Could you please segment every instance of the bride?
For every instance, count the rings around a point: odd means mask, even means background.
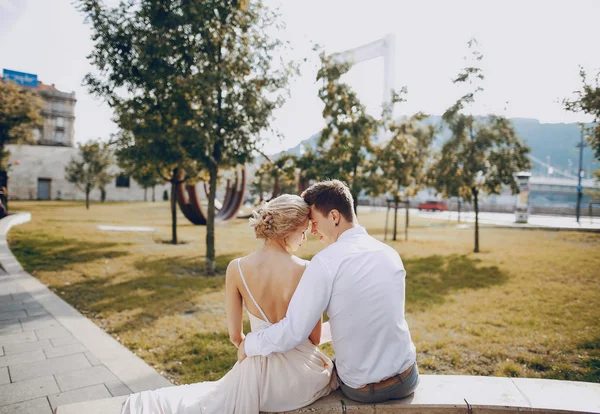
[[[122,407],[122,414],[258,413],[259,411],[274,412],[294,410],[310,404],[337,388],[332,361],[316,347],[320,342],[322,323],[320,320],[307,339],[299,346],[287,352],[247,358],[234,366],[223,378],[215,382],[204,382],[131,394]],[[229,335],[233,344],[238,347],[244,337],[242,326],[243,304],[248,312],[252,331],[261,330],[284,318],[291,298],[301,278],[307,262],[289,253],[288,250],[295,251],[305,242],[309,223],[309,207],[300,196],[285,194],[274,199],[253,214],[249,221],[257,237],[265,242],[257,252],[234,260],[228,266],[226,274],[226,305]]]

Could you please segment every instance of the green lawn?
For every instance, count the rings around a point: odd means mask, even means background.
[[[481,254],[472,254],[473,229],[456,229],[456,223],[412,218],[408,242],[400,241],[391,243],[404,260],[407,270],[407,317],[417,349],[420,370],[425,373],[535,377],[600,382],[600,238],[600,234],[518,230],[481,227]],[[81,202],[11,202],[11,211],[31,211],[32,222],[13,228],[9,234],[10,247],[25,268],[64,299],[175,383],[187,383],[220,378],[235,362],[235,349],[229,342],[226,330],[223,272],[231,258],[252,252],[260,245],[243,219],[216,228],[219,277],[202,276],[205,247],[205,228],[192,225],[180,216],[179,236],[185,243],[175,246],[163,243],[170,238],[169,203],[141,203],[93,204],[89,212]],[[359,209],[359,219],[374,237],[383,238],[384,214],[371,212],[367,209]],[[97,229],[97,224],[155,226],[156,234],[104,232]],[[308,259],[322,247],[316,240],[309,240],[300,254]]]

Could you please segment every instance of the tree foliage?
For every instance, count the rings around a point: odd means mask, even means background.
[[[391,198],[394,204],[394,221],[393,240],[396,240],[397,224],[397,212],[399,203],[404,203],[408,206],[409,199],[415,195],[426,183],[426,169],[430,154],[430,149],[436,132],[433,126],[426,127],[419,122],[428,116],[420,112],[408,118],[393,119],[393,107],[398,103],[405,101],[403,97],[406,93],[405,87],[400,93],[393,92],[392,101],[383,111],[382,120],[383,131],[389,140],[376,148],[374,157],[371,164],[371,173],[369,177],[369,190],[372,195],[387,193]],[[409,211],[407,207],[406,216],[405,234],[407,238],[408,217]]]
[[[0,170],[5,170],[7,167],[6,162],[10,154],[5,149],[5,145],[10,144],[25,144],[32,143],[34,138],[34,130],[41,127],[44,122],[40,112],[43,108],[43,102],[39,95],[32,91],[11,82],[0,81]]]
[[[319,144],[323,149],[323,156],[328,162],[328,166],[335,175],[329,178],[337,178],[347,183],[353,197],[356,212],[359,193],[365,185],[364,177],[368,169],[368,156],[374,152],[372,141],[377,132],[378,126],[378,121],[368,113],[356,94],[349,85],[341,81],[340,77],[350,69],[350,63],[341,63],[334,57],[328,57],[321,54],[321,67],[318,72],[317,79],[323,82],[318,94],[324,105],[322,115],[326,122],[326,126],[322,129],[319,139]]]
[[[269,126],[273,110],[283,103],[288,79],[294,68],[286,63],[273,64],[275,57],[283,57],[284,42],[268,36],[277,25],[277,16],[260,1],[210,0],[201,2],[149,0],[122,2],[115,8],[105,8],[99,0],[79,0],[79,6],[93,26],[94,51],[89,57],[101,75],[86,75],[86,83],[93,92],[105,98],[115,110],[117,124],[130,133],[124,146],[127,152],[152,164],[159,162],[158,171],[171,171],[165,178],[173,183],[196,176],[201,168],[207,169],[210,175],[209,184],[206,265],[206,272],[213,275],[215,268],[215,209],[214,205],[219,170],[247,162],[260,140],[260,133]],[[174,219],[174,195],[172,190],[172,215]]]
[[[580,75],[582,83],[582,89],[575,92],[577,98],[571,99],[564,99],[563,102],[565,109],[577,113],[582,112],[593,117],[593,121],[595,125],[591,130],[589,136],[589,142],[594,152],[596,159],[600,161],[600,70],[596,75],[593,82],[588,80],[587,75],[584,69],[580,67]]]
[[[474,100],[475,95],[484,89],[478,83],[484,79],[483,71],[479,66],[482,56],[476,49],[477,43],[472,40],[468,43],[472,51],[472,65],[464,68],[453,82],[469,84],[471,90],[460,98],[444,113],[443,118],[452,133],[451,138],[443,144],[439,158],[433,167],[432,174],[434,187],[445,196],[458,195],[467,201],[474,203],[476,218],[474,251],[479,253],[478,203],[481,192],[488,194],[498,194],[504,186],[508,186],[514,194],[519,192],[514,173],[530,169],[531,165],[527,155],[531,151],[517,136],[511,122],[502,116],[491,115],[481,120],[470,114],[465,114],[464,111]]]
[[[75,184],[77,188],[85,193],[86,199],[86,208],[89,209],[89,198],[91,191],[95,188],[103,189],[113,179],[113,175],[108,172],[108,168],[112,165],[112,152],[107,144],[97,141],[92,141],[79,145],[79,153],[77,157],[72,159],[65,167],[65,178],[70,182]]]

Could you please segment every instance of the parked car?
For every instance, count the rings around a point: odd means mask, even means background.
[[[421,210],[442,211],[446,211],[447,207],[445,203],[441,201],[437,201],[433,200],[434,201],[426,201],[425,203],[421,203],[418,205],[418,209]]]

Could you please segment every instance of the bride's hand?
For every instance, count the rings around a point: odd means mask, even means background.
[[[240,343],[238,347],[237,356],[239,364],[240,363],[246,358],[245,347],[245,337]]]

